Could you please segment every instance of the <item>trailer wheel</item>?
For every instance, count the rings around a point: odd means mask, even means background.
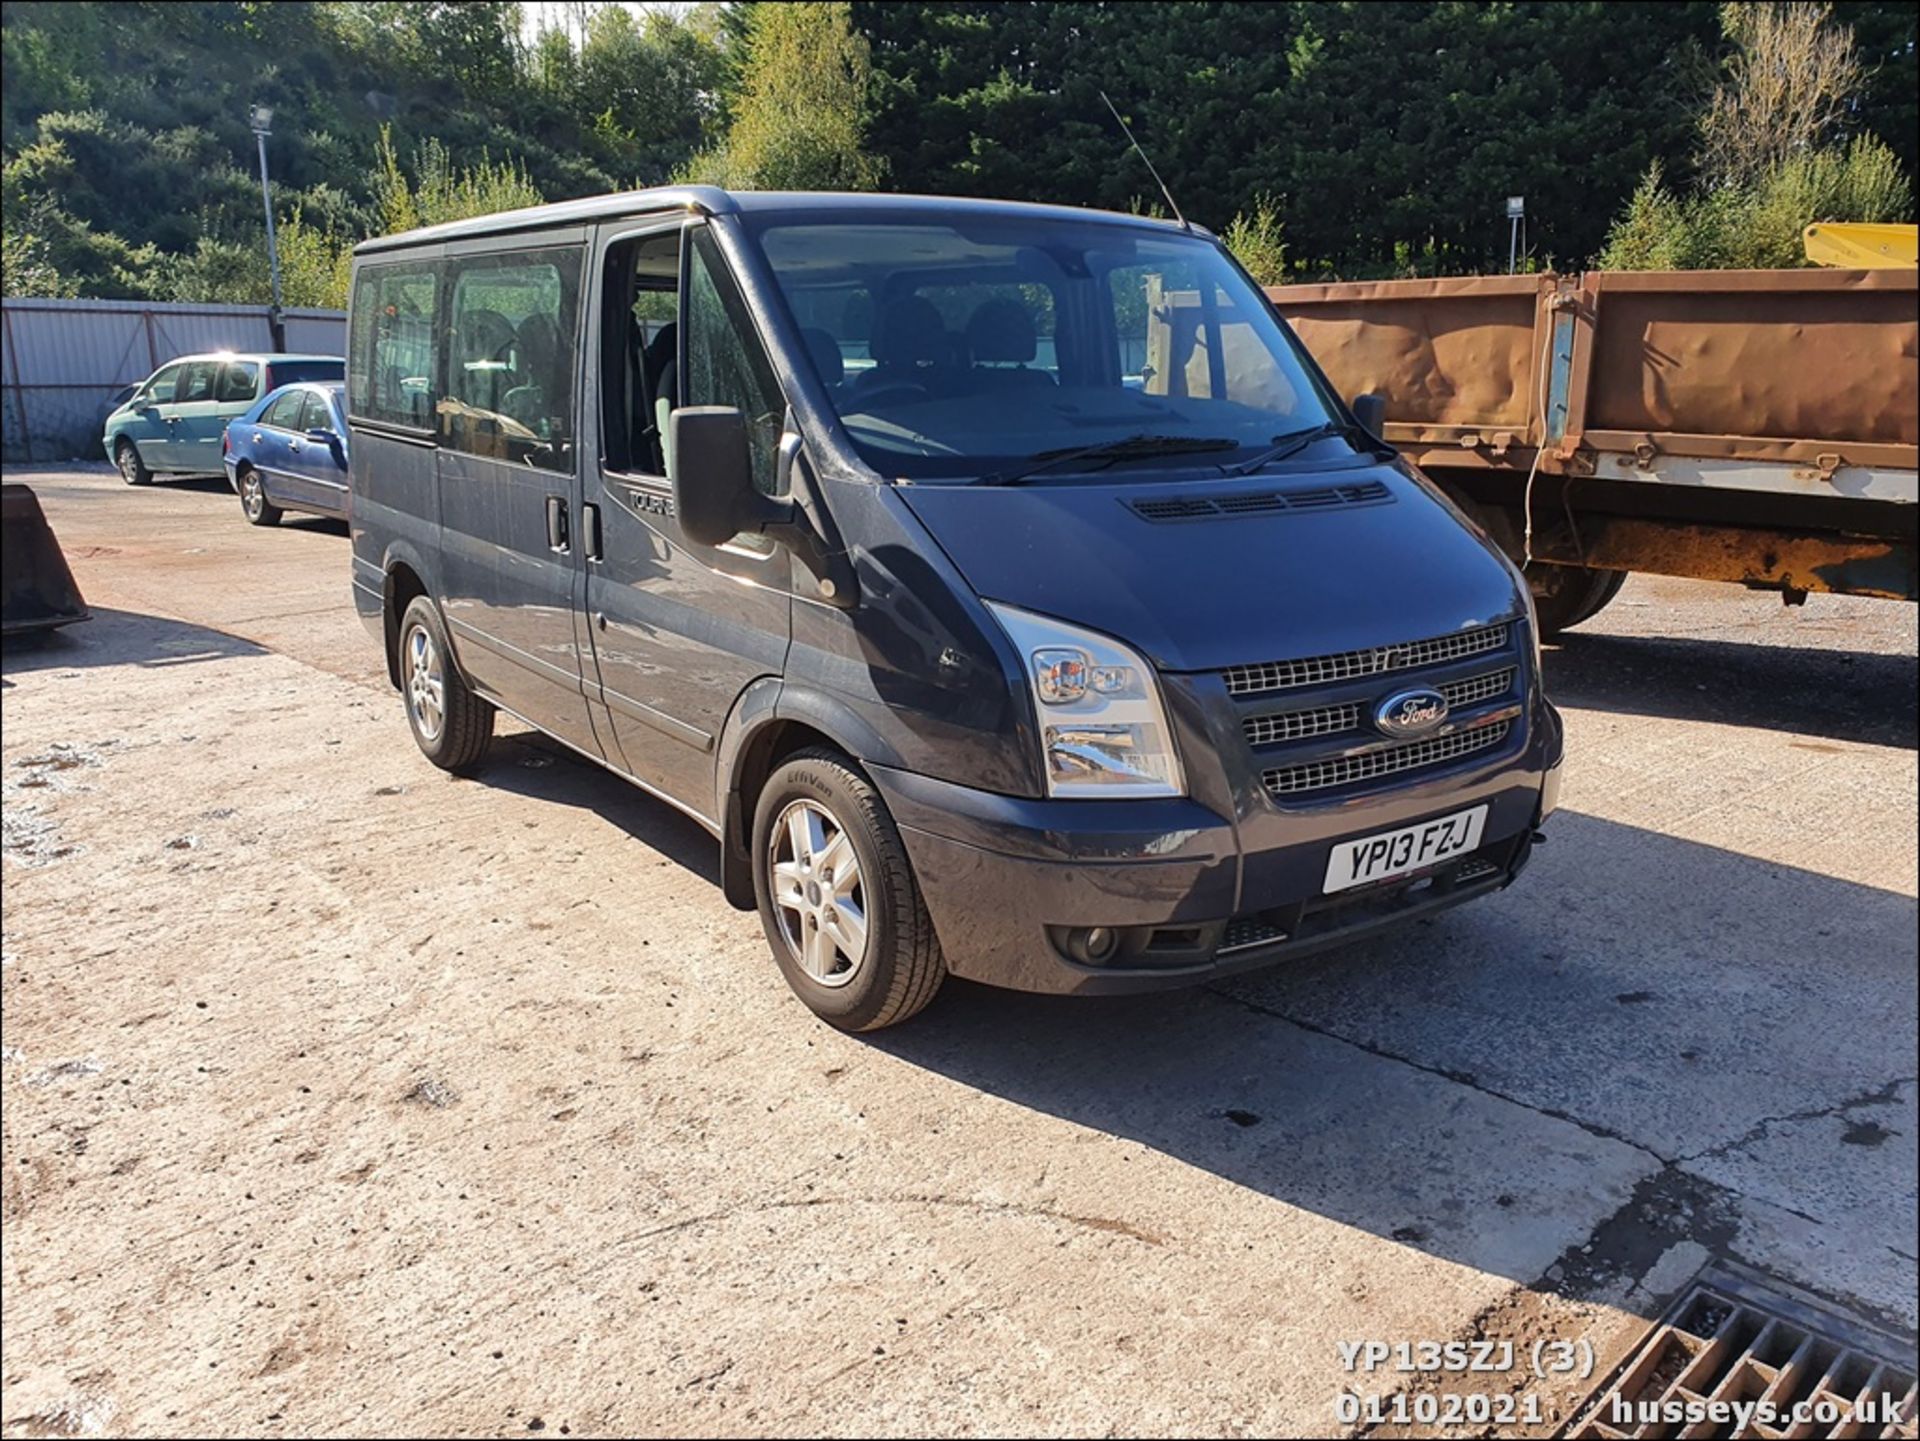
[[[1537,562],[1526,570],[1542,638],[1551,638],[1599,613],[1617,596],[1627,577],[1627,572]]]

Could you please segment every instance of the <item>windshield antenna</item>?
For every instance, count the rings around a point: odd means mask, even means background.
[[[1150,158],[1134,136],[1130,128],[1107,94],[1102,89],[1101,98],[1125,134],[1133,150],[1138,153],[1146,165],[1182,229],[1191,232],[1192,228],[1181,212],[1168,187]]]

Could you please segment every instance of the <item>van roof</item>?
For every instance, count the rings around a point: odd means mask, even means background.
[[[843,211],[854,206],[870,213],[903,215],[921,213],[1022,216],[1080,221],[1093,220],[1180,230],[1174,221],[1094,209],[1013,201],[856,192],[731,191],[709,186],[670,186],[613,193],[455,221],[364,241],[354,249],[360,255],[527,230],[678,211],[713,215],[784,211]],[[1194,226],[1195,233],[1211,234],[1202,227]]]

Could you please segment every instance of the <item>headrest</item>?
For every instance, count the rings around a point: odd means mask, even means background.
[[[843,354],[835,337],[827,330],[817,327],[802,327],[801,336],[823,382],[830,387],[839,385],[844,378],[845,370]]]
[[[1035,358],[1037,346],[1036,330],[1031,315],[1023,305],[1009,298],[998,298],[981,302],[967,322],[966,337],[974,362],[1006,362],[1027,363]]]
[[[909,295],[890,301],[883,309],[872,342],[873,359],[878,363],[893,366],[914,366],[940,363],[948,358],[947,337],[944,322],[935,306],[923,296]]]

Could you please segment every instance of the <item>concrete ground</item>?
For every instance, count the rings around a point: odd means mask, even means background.
[[[951,984],[930,1012],[900,1031],[857,1040],[815,1023],[778,979],[756,921],[721,901],[712,841],[689,821],[533,735],[505,736],[477,781],[448,780],[420,758],[348,597],[344,531],[314,520],[254,531],[220,481],[129,490],[98,467],[29,473],[96,617],[4,662],[4,1434],[146,1433],[1335,1434],[1337,1393],[1387,1397],[1409,1378],[1343,1371],[1338,1342],[1547,1335],[1592,1340],[1603,1370],[1703,1261],[1734,1257],[1833,1299],[1912,1342],[1916,1285],[1916,631],[1912,606],[1813,596],[1803,610],[1727,588],[1635,578],[1612,607],[1547,656],[1570,730],[1565,806],[1520,885],[1402,935],[1212,989],[1141,1000],[1047,1000]],[[1561,1424],[1585,1382],[1489,1377]]]

